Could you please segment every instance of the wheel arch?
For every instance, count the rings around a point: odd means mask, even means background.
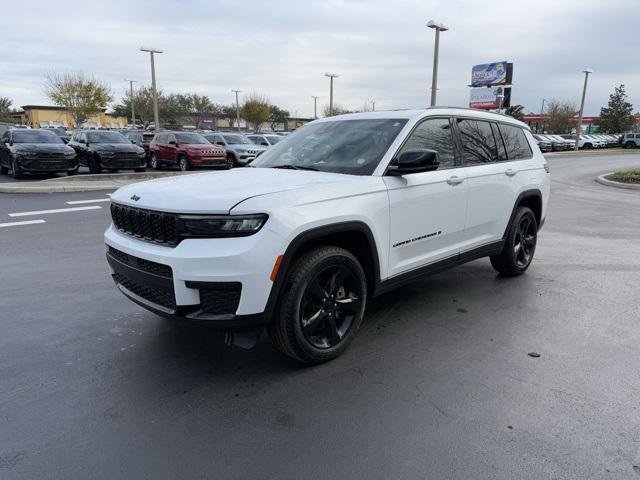
[[[521,192],[514,203],[513,209],[506,228],[502,238],[505,239],[508,233],[510,227],[517,212],[517,209],[521,206],[525,206],[531,209],[535,215],[537,224],[539,229],[541,228],[543,207],[542,192],[538,189],[531,189]]]
[[[316,246],[325,245],[332,245],[344,248],[352,253],[359,261],[365,270],[368,291],[371,295],[380,281],[380,260],[378,250],[373,233],[368,225],[361,221],[346,221],[312,228],[299,233],[289,244],[284,254],[270,293],[265,310],[265,315],[267,322],[271,320],[276,310],[282,292],[285,287],[288,275],[293,263],[298,257]]]

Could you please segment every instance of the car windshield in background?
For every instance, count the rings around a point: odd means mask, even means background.
[[[30,131],[14,131],[13,136],[13,143],[36,143],[59,144],[65,144],[54,132],[32,130]]]
[[[194,133],[176,133],[175,135],[178,143],[189,144],[210,144],[207,140],[203,135]]]
[[[121,134],[117,132],[87,132],[87,139],[89,143],[104,143],[111,144],[130,143],[130,141]]]
[[[270,136],[266,136],[266,138],[271,145],[275,145],[276,144],[284,138],[276,135],[268,135]]]
[[[347,120],[322,122],[305,126],[301,128],[264,153],[253,162],[252,166],[263,168],[297,168],[358,175],[368,175],[372,174],[380,160],[406,123],[407,119],[369,119],[365,120]]]
[[[245,137],[241,135],[223,135],[223,136],[225,140],[228,144],[254,144],[250,140]]]
[[[68,136],[67,132],[64,129],[54,128],[50,130],[59,136]]]

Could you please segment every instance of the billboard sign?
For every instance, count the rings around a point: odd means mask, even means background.
[[[491,88],[484,88],[474,88],[470,89],[470,98],[469,107],[477,109],[494,109],[498,108],[497,101],[498,103],[498,95],[503,94],[502,107],[505,108],[510,106],[510,99],[511,89],[499,87]]]
[[[476,65],[472,67],[471,87],[475,87],[511,84],[511,74],[512,66],[506,61],[501,61],[499,62]]]

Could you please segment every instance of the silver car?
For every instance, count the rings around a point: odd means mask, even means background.
[[[261,145],[257,145],[243,135],[238,133],[221,132],[219,133],[204,134],[205,138],[212,144],[223,146],[226,150],[230,163],[234,166],[246,166],[252,161],[261,153],[268,148]]]
[[[248,134],[247,138],[257,145],[261,145],[267,147],[274,145],[283,139],[283,137],[279,135],[273,134]]]

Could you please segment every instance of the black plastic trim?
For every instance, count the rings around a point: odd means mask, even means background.
[[[531,197],[536,197],[539,199],[541,207],[541,215],[543,207],[542,202],[542,193],[537,189],[531,189],[523,192],[519,195],[514,203],[513,209],[506,227],[502,237],[504,241],[507,237],[509,229],[515,216],[517,212],[517,209],[523,199]],[[540,224],[537,229],[540,230],[541,226]]]
[[[465,263],[481,258],[499,254],[504,247],[504,241],[500,240],[459,254],[395,276],[378,283],[375,288],[374,297],[382,294],[428,275],[434,274]]]
[[[120,272],[125,276],[138,283],[152,287],[161,290],[173,292],[173,280],[170,278],[158,275],[135,268],[121,261],[107,252],[106,254],[108,262],[113,270]]]

